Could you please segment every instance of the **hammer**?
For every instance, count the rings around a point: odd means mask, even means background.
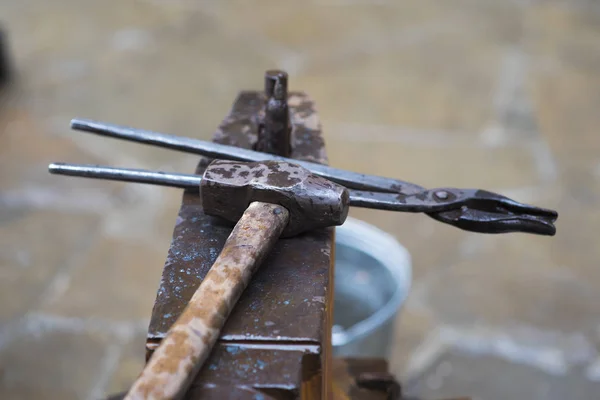
[[[291,163],[272,161],[249,163],[221,160],[215,160],[208,166],[203,175],[178,175],[101,167],[52,164],[49,168],[51,173],[67,175],[151,183],[200,190],[204,212],[236,223],[221,252],[178,319],[172,326],[127,394],[126,399],[170,399],[182,397],[208,357],[227,318],[258,267],[280,237],[290,237],[310,230],[343,224],[349,211],[350,197],[346,188],[314,174],[302,167]]]

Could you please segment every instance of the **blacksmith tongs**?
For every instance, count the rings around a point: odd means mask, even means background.
[[[556,231],[554,224],[558,216],[556,211],[523,204],[498,194],[483,190],[472,189],[441,188],[428,190],[418,185],[390,178],[362,174],[333,168],[322,164],[286,158],[270,154],[196,139],[165,134],[81,119],[75,119],[70,123],[73,129],[121,139],[153,145],[214,158],[239,161],[264,161],[268,160],[285,161],[299,165],[316,174],[343,185],[349,189],[351,205],[361,207],[393,211],[425,213],[435,220],[469,231],[484,233],[498,233],[521,232],[553,236]],[[175,174],[137,170],[102,167],[55,164],[51,169],[54,173],[85,176],[92,178],[124,180],[186,188],[197,187],[198,179],[195,175]]]

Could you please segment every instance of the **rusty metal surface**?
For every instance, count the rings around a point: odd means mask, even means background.
[[[277,348],[268,345],[236,344],[227,344],[217,343],[209,361],[199,374],[185,396],[185,400],[206,399],[228,399],[232,398],[255,399],[259,398],[283,400],[296,398],[303,381],[308,379],[318,371],[310,369],[317,366],[316,360],[319,356],[320,349],[316,345],[298,346],[293,345]],[[119,394],[110,399],[124,399],[124,394]]]
[[[288,97],[288,106],[290,110],[290,117],[292,126],[291,139],[292,151],[290,157],[296,160],[301,160],[326,165],[328,162],[325,150],[325,144],[321,134],[321,127],[313,101],[303,92],[289,92]],[[263,92],[250,91],[241,91],[229,115],[225,117],[222,123],[217,130],[214,137],[214,142],[221,144],[240,147],[246,149],[253,149],[258,139],[258,132],[261,121],[262,109],[265,99]],[[250,161],[260,161],[268,158],[263,157],[259,160],[247,160]]]
[[[259,129],[258,141],[255,147],[257,151],[265,152],[285,157],[289,156],[291,152],[290,137],[291,129],[289,118],[289,108],[287,103],[288,81],[287,72],[276,70],[270,70],[265,73],[265,94],[266,100],[263,119]]]
[[[297,373],[305,365],[310,365],[305,358],[318,356],[318,350],[316,346],[297,349],[291,347],[284,350],[274,350],[258,346],[240,346],[233,344],[218,344],[214,350],[213,362],[200,372],[196,384],[192,385],[185,398],[187,400],[237,398],[243,399],[288,400],[297,398],[298,394],[297,389],[306,378]],[[372,388],[358,383],[368,375],[390,377],[387,360],[381,359],[354,358],[338,358],[333,360],[333,400],[387,400],[391,397],[386,389]],[[267,377],[272,386],[257,385],[254,371],[261,371],[263,377]],[[399,393],[399,400],[432,400],[413,397],[404,397]],[[126,394],[122,393],[113,396],[106,400],[122,400]],[[434,400],[472,400],[467,397],[438,399]]]
[[[298,340],[319,343],[323,334],[322,315],[325,311],[325,300],[332,241],[330,228],[307,233],[302,236],[279,241],[247,290],[240,299],[221,335],[221,340]],[[201,200],[197,194],[185,192],[174,231],[172,244],[168,254],[150,323],[148,338],[152,340],[160,340],[179,315],[216,258],[231,230],[230,224],[214,217],[207,216],[202,210]],[[317,162],[326,162],[317,118],[307,115],[313,111],[311,100],[305,94],[293,93],[289,96],[294,124],[294,157]],[[256,140],[254,117],[261,106],[262,92],[244,92],[239,95],[230,114],[219,128],[215,136],[216,142],[250,148]],[[195,173],[202,174],[206,165],[210,160],[204,159]]]
[[[314,371],[302,373],[316,376],[325,356],[320,344],[327,344],[330,335],[326,327],[329,317],[325,299],[329,298],[331,254],[333,239],[333,228],[326,228],[279,241],[255,275],[233,310],[221,333],[217,347],[229,342],[244,346],[266,345],[264,362],[268,364],[293,363],[294,351],[315,353]],[[182,205],[175,225],[172,244],[167,257],[148,332],[147,348],[150,354],[182,311],[215,260],[231,230],[230,224],[221,219],[203,214],[200,196],[189,191],[184,193]],[[303,93],[290,93],[288,98],[293,126],[292,138],[293,148],[292,157],[326,164],[324,143],[320,133],[320,125],[311,100]],[[225,119],[215,135],[215,142],[252,148],[257,139],[257,116],[264,103],[262,92],[241,92],[230,113]],[[271,374],[260,368],[241,371],[232,366],[228,369],[219,368],[219,379],[239,380],[241,373],[250,384],[274,382],[278,372]],[[222,359],[217,351],[212,353],[197,379],[196,384],[217,378],[213,375],[203,375],[211,372],[210,365]],[[299,391],[302,377],[293,376],[286,384],[289,390]],[[211,159],[203,159],[195,172],[201,175]],[[289,398],[289,394],[283,394],[278,398]]]
[[[205,398],[198,395],[212,385],[228,387],[251,387],[264,393],[270,393],[277,399],[292,398],[298,396],[300,385],[316,372],[305,367],[316,364],[307,359],[319,357],[319,346],[286,346],[283,350],[267,346],[254,345],[220,344],[215,349],[214,356],[200,373],[197,380],[188,393],[187,399]]]
[[[251,201],[257,201],[281,205],[289,211],[289,222],[283,233],[283,237],[294,236],[307,231],[343,224],[348,214],[349,206],[349,194],[346,188],[313,174],[303,167],[282,161],[269,161],[248,163],[225,160],[215,160],[206,168],[201,183],[201,195],[204,212],[209,215],[216,216],[235,222],[240,218]]]
[[[289,219],[289,212],[281,205],[257,202],[252,202],[238,221],[215,262],[180,316],[170,329],[128,394],[128,399],[167,399],[180,398],[184,394],[209,355],[220,333],[221,329],[238,299],[249,283],[251,278],[280,236]]]

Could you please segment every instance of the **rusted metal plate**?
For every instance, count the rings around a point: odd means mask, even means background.
[[[238,344],[219,344],[214,350],[214,354],[198,376],[197,380],[188,393],[187,399],[205,398],[198,395],[203,391],[213,386],[234,387],[248,387],[268,393],[279,393],[274,398],[292,398],[298,395],[302,382],[308,378],[305,374],[312,374],[312,371],[305,371],[306,366],[311,364],[307,359],[319,357],[319,346],[287,346],[283,349],[267,345]]]
[[[301,386],[316,371],[311,371],[311,367],[318,367],[319,345],[274,347],[267,344],[226,344],[218,343],[214,348],[211,357],[199,374],[185,396],[185,400],[206,399],[293,399],[298,397]],[[111,400],[122,399],[126,393],[122,393],[111,398]]]
[[[269,363],[293,363],[294,356],[289,349],[300,349],[318,354],[300,379],[290,381],[285,394],[274,391],[276,398],[290,398],[288,394],[300,391],[302,379],[322,379],[329,349],[331,309],[326,306],[332,297],[332,264],[333,228],[326,228],[279,241],[258,271],[234,308],[221,333],[217,347],[232,342],[239,346],[267,345],[270,350],[261,350],[271,355],[267,359]],[[147,340],[149,355],[180,314],[217,257],[233,225],[223,220],[203,214],[200,196],[184,192],[182,205],[175,225],[172,243],[167,258],[152,315]],[[304,93],[289,93],[288,100],[292,123],[292,158],[327,163],[319,121],[312,101]],[[252,148],[257,139],[257,130],[265,100],[262,92],[241,92],[231,111],[219,128],[214,138],[215,142],[248,148]],[[235,382],[243,380],[254,387],[274,384],[274,376],[262,369],[237,370],[235,366],[219,370],[219,374],[210,374],[210,365],[221,362],[218,350],[214,351],[196,379],[196,387],[211,388],[217,379]],[[203,159],[195,172],[202,173],[210,160]],[[320,388],[322,383],[317,383],[313,388]]]
[[[221,335],[221,340],[293,340],[321,342],[328,282],[332,241],[332,228],[319,230],[297,237],[281,240],[258,272],[236,306]],[[195,194],[186,193],[177,220],[171,244],[151,318],[148,337],[152,340],[161,339],[179,315],[215,260],[232,228],[230,223],[205,215],[202,210],[201,198]],[[310,100],[305,94],[291,93],[289,99],[293,125],[293,150],[292,157],[317,162],[326,162],[319,124]],[[215,136],[216,142],[251,148],[257,138],[255,117],[262,106],[262,92],[242,92],[236,101],[230,115],[225,120]],[[201,163],[196,173],[203,173],[205,163]]]

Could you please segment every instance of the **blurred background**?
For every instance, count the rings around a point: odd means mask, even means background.
[[[553,239],[519,234],[489,236],[463,232],[421,216],[353,209],[351,214],[392,234],[412,253],[413,279],[410,296],[397,320],[391,367],[410,393],[429,398],[471,396],[475,399],[592,399],[600,394],[600,245],[600,74],[600,7],[595,1],[527,0],[333,0],[318,2],[226,2],[176,1],[1,0],[0,21],[5,31],[14,75],[0,92],[0,399],[95,399],[127,388],[141,370],[146,329],[182,193],[159,187],[49,177],[46,166],[53,160],[191,172],[198,157],[69,131],[70,118],[81,117],[209,140],[240,89],[261,89],[264,70],[279,67],[290,74],[290,89],[306,91],[317,103],[331,164],[337,167],[399,178],[427,186],[475,187],[498,191],[517,200],[559,210],[558,233]]]

